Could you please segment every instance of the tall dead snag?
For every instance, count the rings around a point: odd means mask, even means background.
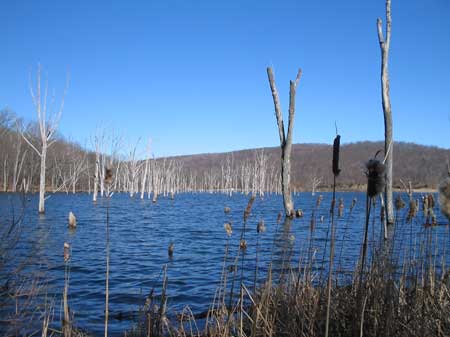
[[[275,114],[277,121],[280,140],[281,154],[281,176],[283,200],[286,216],[290,217],[294,217],[294,206],[291,193],[290,184],[290,180],[291,162],[290,162],[292,146],[292,137],[294,124],[295,108],[295,103],[296,89],[302,73],[301,69],[299,69],[295,80],[290,82],[289,105],[289,117],[287,134],[286,136],[283,120],[281,107],[278,92],[275,83],[275,81],[272,69],[268,66],[267,70],[268,78],[274,102]]]
[[[378,37],[381,53],[381,76],[382,98],[382,103],[384,115],[385,135],[385,148],[386,186],[385,191],[387,220],[388,224],[394,224],[393,195],[392,189],[393,175],[393,136],[392,115],[390,99],[390,89],[388,71],[388,61],[391,33],[391,0],[386,0],[386,39],[384,39],[382,25],[382,19],[378,17],[377,22]]]
[[[40,150],[29,140],[24,131],[21,131],[21,135],[31,148],[37,153],[41,160],[40,163],[40,174],[39,197],[39,213],[45,213],[45,203],[46,162],[47,150],[55,141],[54,137],[60,120],[63,109],[67,86],[62,97],[60,106],[58,111],[54,112],[51,111],[48,119],[47,116],[48,81],[46,81],[43,95],[41,92],[41,67],[39,64],[36,81],[36,91],[33,90],[30,73],[30,92],[37,115],[39,127],[40,145]],[[55,97],[53,95],[49,106],[53,106]]]

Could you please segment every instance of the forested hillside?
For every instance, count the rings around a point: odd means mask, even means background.
[[[92,152],[85,150],[81,145],[65,140],[60,134],[49,149],[47,161],[47,189],[54,192],[59,191],[71,192],[82,191],[92,191],[94,185],[96,160],[102,172],[107,167],[113,170],[115,180],[114,188],[131,194],[152,192],[161,193],[176,193],[181,191],[202,190],[242,190],[249,192],[279,191],[279,157],[280,151],[278,147],[236,151],[227,153],[200,154],[156,159],[147,154],[147,160],[138,157],[134,149],[124,148],[118,140],[103,134],[93,136]],[[38,188],[40,159],[37,154],[30,145],[25,142],[19,131],[25,132],[38,149],[37,126],[32,124],[24,127],[21,120],[13,113],[4,109],[0,114],[0,191],[34,191]],[[435,188],[440,180],[447,172],[447,162],[450,158],[450,150],[429,146],[399,142],[394,145],[394,186],[401,187],[400,178],[406,183],[410,181],[415,188]],[[308,190],[330,188],[332,180],[331,167],[332,149],[331,145],[321,144],[294,144],[292,156],[292,183],[295,190]],[[341,145],[341,174],[338,179],[339,188],[350,189],[362,188],[365,183],[364,163],[383,147],[382,142],[369,142],[366,141]]]

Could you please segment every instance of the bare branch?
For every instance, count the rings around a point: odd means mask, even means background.
[[[16,120],[17,129],[21,135],[22,137],[28,144],[40,157],[42,156],[41,154],[33,144],[29,141],[25,135],[23,130],[22,127],[21,128]]]
[[[377,20],[377,26],[378,38],[381,48],[384,48],[384,40],[382,26],[382,20],[383,19],[379,18]]]
[[[296,88],[299,81],[302,73],[301,69],[299,69],[297,75],[296,80],[294,81],[290,81],[290,85],[289,104],[289,118],[288,127],[287,138],[287,142],[289,145],[292,144],[292,133],[294,122],[295,108],[295,104]]]
[[[280,140],[280,144],[283,146],[285,143],[285,135],[284,126],[281,107],[278,92],[275,83],[273,72],[271,67],[268,67],[267,70],[268,78],[271,90],[274,103],[275,113],[277,121]]]
[[[386,0],[386,46],[388,50],[390,45],[391,31],[391,0]]]

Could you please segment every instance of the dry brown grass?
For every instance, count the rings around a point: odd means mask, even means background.
[[[339,271],[335,270],[336,277],[332,281],[329,327],[329,336],[389,336],[393,337],[426,336],[450,337],[450,272],[445,269],[445,257],[440,263],[431,254],[444,254],[446,247],[437,247],[433,242],[432,228],[426,228],[429,232],[419,246],[409,247],[417,253],[413,255],[406,254],[400,264],[394,252],[404,248],[400,242],[378,242],[365,270],[360,270],[359,263],[352,272],[353,276],[348,282],[337,281]],[[299,263],[303,268],[286,267],[281,271],[282,277],[275,277],[271,264],[265,280],[255,291],[248,281],[241,282],[238,296],[228,303],[227,293],[226,272],[224,267],[221,284],[207,313],[203,315],[195,315],[187,308],[173,320],[169,320],[167,315],[163,316],[165,329],[157,331],[153,328],[158,320],[162,319],[154,309],[146,312],[144,321],[137,324],[140,328],[134,331],[133,336],[200,336],[223,337],[239,336],[264,337],[290,336],[309,337],[324,336],[325,332],[327,311],[327,285],[321,282],[318,273],[313,271],[310,251],[300,257]],[[238,262],[234,260],[234,267],[240,266]],[[227,241],[226,254],[229,254]]]

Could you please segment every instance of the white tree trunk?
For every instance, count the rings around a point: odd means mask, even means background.
[[[290,217],[294,216],[294,207],[290,185],[290,178],[291,164],[290,160],[292,147],[292,139],[295,110],[295,102],[296,88],[301,76],[301,70],[299,70],[295,81],[290,81],[289,117],[287,135],[286,137],[284,126],[281,107],[272,69],[269,67],[267,71],[269,82],[271,88],[274,104],[280,139],[281,155],[281,176],[283,199],[286,217]]]
[[[40,173],[39,201],[39,205],[38,212],[42,214],[45,213],[45,190],[46,168],[46,160],[47,146],[46,141],[42,146],[41,158]]]
[[[93,195],[93,202],[96,202],[97,200],[98,191],[99,173],[99,163],[100,155],[98,151],[96,151],[96,157],[94,174],[94,178]]]
[[[386,215],[388,224],[394,224],[393,195],[392,187],[393,179],[393,132],[392,113],[390,99],[390,88],[388,72],[388,61],[391,33],[391,0],[386,0],[386,39],[383,38],[382,23],[381,17],[377,19],[377,28],[382,60],[381,67],[382,106],[383,106],[385,130],[385,151],[386,181],[385,195],[386,203]]]

